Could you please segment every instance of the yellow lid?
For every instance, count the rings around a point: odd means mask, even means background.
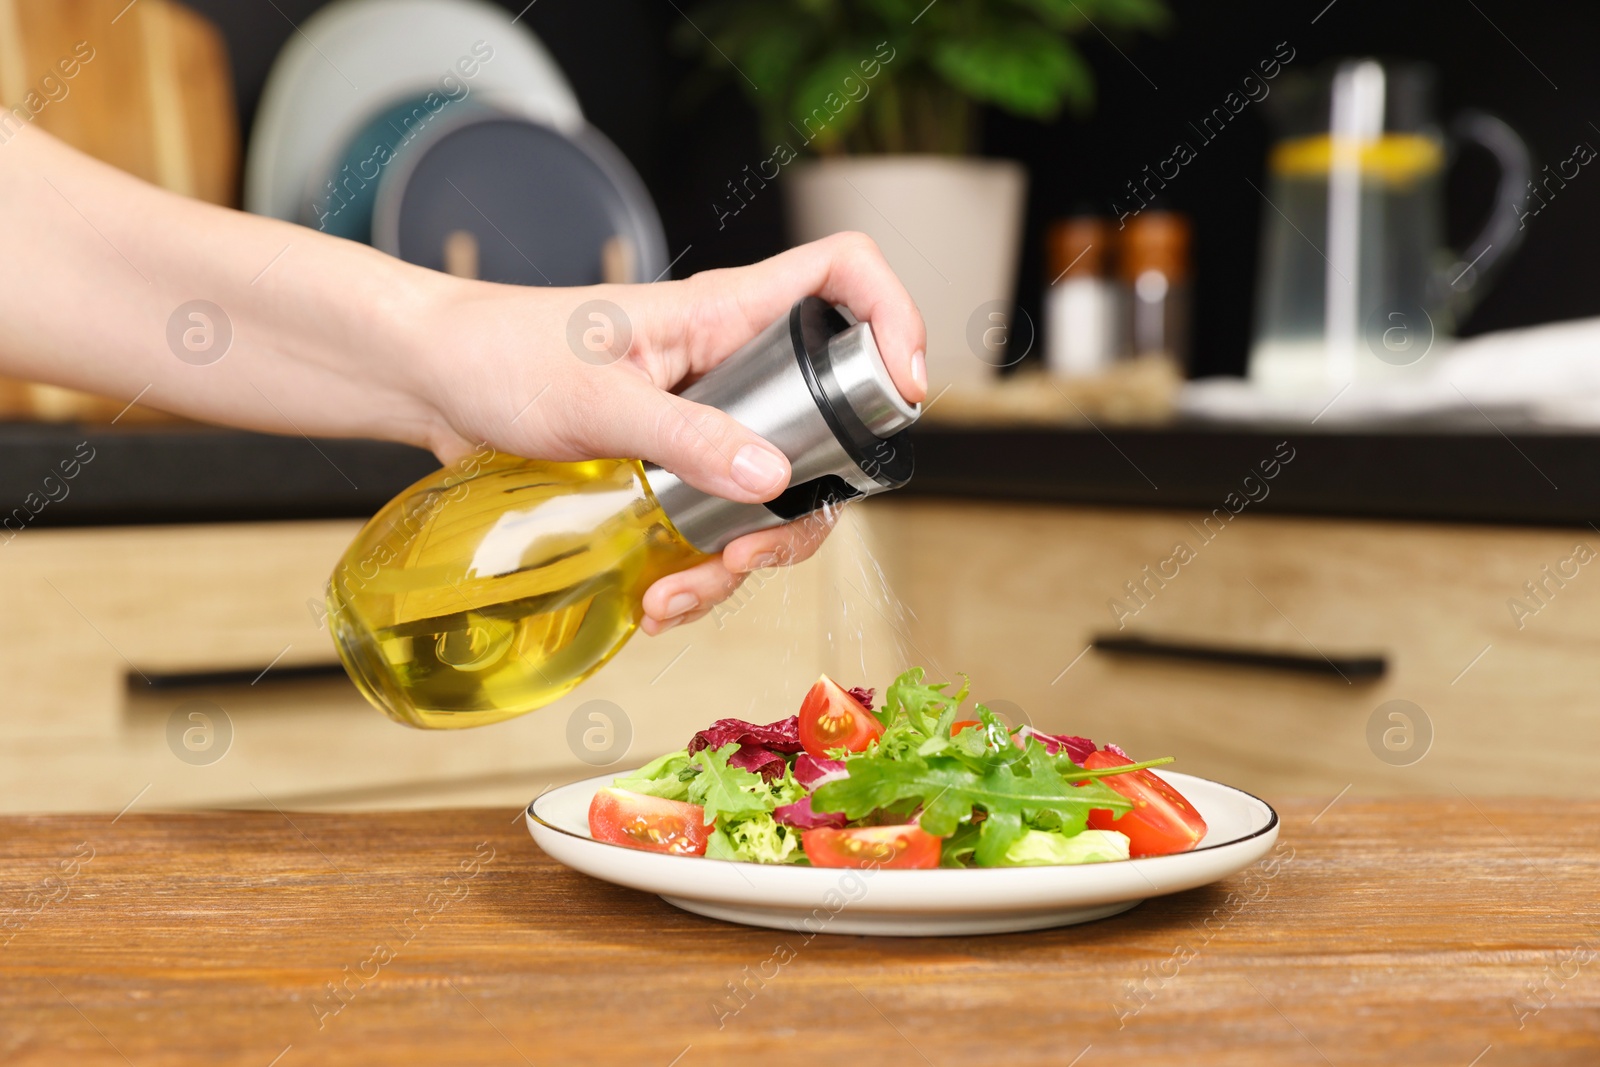
[[[1351,144],[1362,175],[1395,185],[1407,184],[1440,171],[1443,163],[1443,147],[1436,138],[1414,133],[1390,133]],[[1330,172],[1335,152],[1335,141],[1328,133],[1278,142],[1269,155],[1269,168],[1274,175],[1290,177],[1324,176]]]

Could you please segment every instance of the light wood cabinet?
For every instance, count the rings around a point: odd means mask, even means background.
[[[978,696],[1013,701],[1040,727],[1116,741],[1141,756],[1175,754],[1181,768],[1271,796],[1290,792],[1332,796],[1347,786],[1359,792],[1600,794],[1600,562],[1572,563],[1577,546],[1600,547],[1595,531],[1338,520],[1240,514],[1207,543],[1197,534],[1198,514],[1031,506],[984,506],[903,500],[883,503],[871,513],[876,540],[896,547],[885,565],[912,618],[903,638],[945,671],[969,671]],[[1388,657],[1388,673],[1373,683],[1246,668],[1148,660],[1085,651],[1093,635],[1117,632],[1317,656],[1377,652]],[[1392,699],[1420,707],[1434,735],[1425,756],[1405,767],[1378,758],[1368,741],[1369,719]],[[1136,604],[1124,585],[1171,556],[1182,542],[1194,556]],[[1545,583],[1536,614],[1512,613],[1512,599],[1535,606],[1524,585]],[[1383,714],[1384,729],[1404,727]]]
[[[873,620],[849,615],[830,590],[863,583],[865,568],[853,561],[869,531],[848,518],[823,554],[800,569],[757,574],[716,615],[653,639],[638,636],[601,672],[568,698],[509,723],[464,731],[420,731],[396,724],[368,705],[346,679],[280,682],[285,668],[337,662],[317,609],[328,573],[360,524],[346,521],[25,531],[0,549],[0,678],[0,810],[118,810],[136,798],[140,809],[205,806],[376,807],[505,803],[509,811],[549,785],[600,772],[578,758],[568,741],[568,718],[591,701],[609,701],[603,713],[631,724],[632,742],[613,754],[619,769],[684,744],[693,731],[718,716],[738,715],[765,721],[788,714],[821,669],[857,678],[861,649],[887,650]],[[175,714],[179,730],[213,728],[212,746],[231,728],[226,754],[208,764],[180,760],[168,732]],[[223,671],[266,672],[255,682],[162,690],[145,684],[145,677]],[[222,717],[198,705],[216,723],[191,725],[186,708],[198,701],[221,709]],[[887,659],[872,670],[880,678],[895,668]]]
[[[1267,795],[1418,792],[1600,794],[1600,564],[1573,562],[1577,545],[1600,547],[1594,531],[1370,522],[1242,514],[1203,544],[1187,513],[886,499],[851,509],[815,561],[753,578],[718,615],[654,639],[637,637],[598,676],[552,707],[502,725],[432,733],[399,726],[368,706],[344,678],[281,682],[284,667],[334,663],[332,645],[315,609],[328,571],[358,526],[347,521],[26,531],[0,549],[0,677],[0,811],[218,806],[347,808],[486,803],[514,810],[547,785],[595,773],[568,742],[569,720],[592,701],[606,701],[631,723],[632,739],[617,768],[681,745],[695,729],[722,715],[765,721],[790,713],[819,671],[880,688],[906,665],[971,675],[976,695],[1046,729],[1117,741],[1138,755],[1174,754],[1182,768]],[[1377,682],[1115,656],[1086,650],[1093,635],[1118,632],[1314,655],[1383,653],[1390,670]],[[1433,731],[1426,755],[1405,767],[1379,758],[1367,737],[1374,711],[1393,699],[1413,702]],[[194,700],[220,707],[233,734],[225,755],[209,764],[180,760],[168,732]],[[260,673],[260,681],[177,689],[150,688],[142,677],[224,670]],[[1182,541],[1194,557],[1149,581]],[[1128,599],[1127,581],[1146,587],[1143,605]],[[1526,582],[1544,583],[1540,602],[1527,596]],[[1513,597],[1536,610],[1513,614]]]

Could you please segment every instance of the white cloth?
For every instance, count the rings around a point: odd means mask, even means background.
[[[1479,414],[1537,426],[1582,428],[1600,426],[1600,318],[1590,318],[1485,334],[1456,342],[1428,356],[1411,377],[1380,382],[1356,381],[1342,387],[1331,385],[1320,394],[1287,395],[1268,392],[1240,378],[1211,378],[1186,383],[1177,406],[1183,415],[1231,421],[1316,420],[1318,424],[1357,423],[1452,414]]]

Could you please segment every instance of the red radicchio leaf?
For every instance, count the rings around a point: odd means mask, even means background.
[[[843,813],[822,813],[814,811],[811,804],[811,797],[807,796],[796,802],[778,807],[773,812],[774,820],[781,824],[804,830],[826,827],[833,828],[843,828],[848,820]]]
[[[1124,759],[1134,762],[1130,756],[1119,746],[1113,743],[1109,743],[1104,746],[1104,750]]]
[[[734,718],[720,719],[694,735],[686,748],[691,755],[707,747],[718,748],[737,741],[742,746],[757,746],[775,753],[796,753],[804,750],[798,734],[798,716],[794,715],[766,725],[758,725]]]
[[[873,702],[875,695],[875,688],[853,687],[846,691],[869,711],[873,711]]]
[[[809,792],[826,782],[847,776],[845,761],[823,758],[818,758],[806,753],[802,753],[796,757],[793,769],[793,773],[797,782]]]
[[[783,755],[758,745],[744,744],[728,759],[728,765],[756,773],[769,782],[779,780],[785,772],[787,761]]]
[[[1097,750],[1095,743],[1087,739],[1072,735],[1052,735],[1041,732],[1025,724],[1019,732],[1020,736],[1037,738],[1052,756],[1064,748],[1072,761],[1080,766],[1089,755]]]

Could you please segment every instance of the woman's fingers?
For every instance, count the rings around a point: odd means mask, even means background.
[[[819,511],[787,525],[746,535],[728,544],[722,555],[723,564],[730,573],[741,575],[775,566],[789,566],[809,558],[817,551],[835,523],[835,517]]]
[[[801,562],[815,553],[833,526],[835,520],[818,513],[788,525],[747,535],[732,542],[721,555],[686,570],[662,578],[652,585],[643,598],[645,615],[640,628],[653,637],[678,625],[701,618],[734,593],[751,572]]]
[[[840,241],[838,249],[826,249],[825,273],[815,294],[832,303],[845,305],[858,320],[869,322],[886,366],[903,397],[910,403],[919,403],[928,396],[925,360],[926,330],[919,310],[875,243],[865,235],[850,233],[828,239]]]
[[[643,619],[640,627],[643,632],[653,637],[684,624],[698,621],[716,609],[716,605],[710,605],[682,616],[678,616],[664,622],[659,622],[648,616]]]
[[[788,484],[791,472],[788,460],[781,451],[723,412],[662,391],[635,369],[618,365],[594,373],[585,384],[586,398],[571,396],[563,398],[577,409],[568,414],[579,438],[577,450],[584,456],[632,456],[655,463],[697,488],[720,498],[757,504],[775,498]]]
[[[897,387],[907,402],[916,403],[926,399],[925,326],[916,305],[873,240],[860,233],[840,233],[790,250],[748,267],[707,272],[689,280],[702,288],[707,309],[694,317],[692,369],[702,374],[767,325],[786,314],[795,301],[811,294],[848,308],[858,320],[870,322],[879,350]]]
[[[682,571],[661,578],[647,590],[642,602],[645,614],[640,626],[647,634],[654,636],[684,622],[700,618],[738,589],[745,576],[731,574],[718,556]]]
[[[657,463],[699,489],[724,498],[751,503],[772,500],[788,483],[792,471],[782,452],[723,413],[669,393],[686,377],[705,373],[773,322],[783,319],[795,301],[810,294],[848,307],[857,318],[870,323],[880,353],[900,393],[913,404],[926,398],[925,329],[919,311],[875,244],[864,235],[845,233],[804,245],[752,266],[706,272],[687,281],[642,287],[642,293],[614,294],[628,302],[626,330],[596,334],[613,346],[582,362],[612,361],[581,369],[575,363],[566,369],[574,375],[554,421],[571,427],[574,450],[582,454],[638,457]]]

